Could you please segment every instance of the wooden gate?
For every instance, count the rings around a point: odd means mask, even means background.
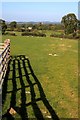
[[[3,42],[5,43],[0,43],[0,89],[2,86],[2,84],[4,80],[6,73],[8,65],[8,63],[10,59],[10,39],[7,39]]]

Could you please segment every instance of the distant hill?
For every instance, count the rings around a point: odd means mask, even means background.
[[[60,22],[53,22],[47,21],[43,21],[37,22],[32,21],[28,22],[16,22],[19,24],[36,24],[40,23],[47,24],[60,24]],[[5,22],[9,24],[11,22],[7,22],[7,21]]]
[[[41,22],[41,23],[46,24],[60,24],[60,22],[53,22],[47,21],[43,21],[37,22],[32,21],[28,22],[17,22],[17,23],[22,24],[26,23],[24,24],[37,24]]]

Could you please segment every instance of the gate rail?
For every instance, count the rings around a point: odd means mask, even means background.
[[[10,59],[10,39],[7,39],[3,42],[5,43],[0,43],[0,87],[1,89],[2,85],[3,82],[7,71],[8,63]]]

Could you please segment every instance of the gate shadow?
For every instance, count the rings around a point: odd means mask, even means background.
[[[31,106],[33,110],[35,117],[36,118],[40,120],[44,120],[45,118],[38,104],[38,102],[42,102],[49,113],[52,119],[55,120],[59,120],[59,118],[56,113],[52,107],[49,103],[47,99],[43,89],[41,85],[39,80],[37,79],[36,75],[35,75],[30,63],[29,59],[24,55],[21,55],[17,56],[11,56],[11,58],[8,65],[8,69],[6,75],[3,85],[2,90],[2,103],[3,107],[4,107],[7,100],[7,97],[9,93],[10,95],[10,103],[9,107],[6,111],[6,113],[2,115],[2,119],[4,119],[5,118],[14,120],[16,118],[10,113],[10,109],[13,108],[16,112],[17,113],[18,113],[22,120],[26,120],[29,119],[28,112],[28,107]],[[20,97],[21,101],[20,106],[17,106],[17,93],[18,91],[22,91],[20,93]],[[29,102],[27,102],[27,99],[28,95],[26,95],[26,89],[28,88],[30,89],[29,93],[31,97]],[[36,95],[35,86],[37,86],[37,89],[39,93],[39,97],[37,99]],[[10,85],[12,85],[10,90],[8,89],[9,83],[9,81],[13,83]],[[31,80],[31,76],[33,78],[34,82]],[[11,73],[9,72],[12,72],[11,78],[10,79],[10,75]],[[20,85],[19,87],[18,83],[19,81]],[[24,83],[24,79],[25,77],[25,81]]]

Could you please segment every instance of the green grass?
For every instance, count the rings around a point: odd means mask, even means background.
[[[2,37],[3,40],[7,39],[7,38],[11,40],[11,55],[25,55],[29,57],[30,62],[35,74],[37,77],[42,86],[43,89],[46,95],[46,97],[50,104],[53,108],[59,117],[60,118],[77,118],[78,116],[78,42],[77,40],[63,39],[61,41],[61,38],[51,38],[47,36],[48,37],[34,37],[16,36],[7,36],[7,35]],[[7,96],[7,99],[3,108],[3,112],[4,114],[9,104],[10,96],[11,95]],[[34,116],[34,115],[29,105],[28,110],[29,116]],[[42,110],[44,111],[45,109],[41,102],[39,105]],[[19,101],[19,96],[20,93],[18,91],[17,96],[17,101]],[[19,102],[17,102],[18,107],[19,106]],[[54,56],[55,53],[58,56]],[[35,90],[37,92],[37,89],[36,87]],[[11,89],[11,87],[7,89]],[[18,116],[19,118],[19,115],[15,115]],[[51,54],[53,55],[48,55]],[[49,32],[48,34],[50,34]]]

